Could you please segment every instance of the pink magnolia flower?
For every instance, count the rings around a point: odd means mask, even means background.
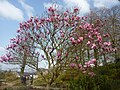
[[[36,34],[37,39],[41,38],[40,37],[40,35],[38,34]]]
[[[110,43],[109,41],[107,45],[110,46],[111,45],[111,41]]]
[[[27,21],[28,23],[32,22],[33,18],[34,17],[29,17],[31,18]]]
[[[94,25],[94,24],[92,24],[91,26],[93,29]]]
[[[87,45],[90,45],[91,42],[89,41],[88,40]]]
[[[94,72],[89,72],[88,75],[90,75],[92,77],[96,75]]]
[[[69,18],[66,17],[66,18],[63,19],[67,22],[68,20],[69,22]]]
[[[7,58],[10,58],[12,56],[10,55],[12,54],[8,53],[6,54]]]
[[[85,62],[85,67],[88,67],[86,68],[90,67],[90,62]]]
[[[58,59],[61,55],[61,53],[58,49],[57,54]]]
[[[68,56],[68,52],[66,52],[66,58]]]
[[[81,69],[82,67],[82,65],[80,64],[78,64],[78,68]]]
[[[99,33],[95,31],[94,34],[97,36]]]
[[[78,44],[79,43],[83,41],[83,37],[79,37],[77,40]]]
[[[104,42],[104,45],[107,45],[107,42]]]
[[[83,37],[79,37],[80,40],[83,41]]]
[[[1,59],[0,62],[3,62]]]
[[[74,38],[72,36],[70,39],[72,43],[72,44],[76,44],[76,42]]]
[[[48,31],[45,33],[50,34],[50,32]]]
[[[9,48],[13,49],[18,46],[16,44],[12,44],[7,48],[11,49]]]
[[[82,41],[79,39],[77,39],[77,42],[80,43]]]
[[[85,71],[81,72],[84,74],[87,72]]]
[[[63,30],[60,30],[60,33],[63,33]]]
[[[91,48],[94,49],[96,48],[96,44],[94,43],[93,43]]]
[[[104,45],[109,46],[111,45],[111,42],[104,42]]]
[[[97,36],[99,42],[102,42],[102,37],[101,36]]]
[[[70,63],[70,67],[73,68],[77,67],[76,66],[76,64],[74,63]]]
[[[87,24],[83,25],[83,29],[86,30],[87,29],[87,25],[85,25]]]
[[[67,28],[70,24],[66,23]]]
[[[89,65],[94,63],[92,61],[88,61],[87,64]]]
[[[80,21],[80,17],[78,16],[74,19],[78,21],[79,19]]]
[[[72,44],[76,44],[76,41],[74,40],[73,39]]]
[[[74,8],[74,11],[75,13],[78,12],[79,9],[78,8]]]
[[[17,30],[17,33],[20,33],[21,30]]]
[[[22,23],[19,23],[20,28],[22,28]]]
[[[96,59],[92,59],[91,61],[95,63],[96,61]]]
[[[77,57],[79,56],[74,57],[76,58],[76,60],[80,59]]]
[[[72,17],[72,22],[75,18],[76,17]]]
[[[92,39],[92,36],[90,35],[87,36],[91,39]]]
[[[49,18],[46,19],[47,22],[51,22],[51,19]]]
[[[7,57],[5,55],[0,57],[2,61],[6,61],[4,62],[8,61]]]
[[[41,18],[41,22],[44,22],[46,20],[43,18]]]
[[[61,33],[61,37],[64,37],[64,33]]]
[[[6,49],[7,50],[9,50],[11,47],[9,44]]]
[[[52,7],[51,7],[47,9],[49,10],[47,11],[51,12],[54,12],[56,10]]]
[[[83,20],[87,19],[85,18],[87,17],[82,17]]]
[[[64,12],[64,16],[66,17],[67,16],[67,12]]]
[[[109,34],[104,34],[103,36],[105,37],[109,37]]]
[[[35,24],[36,23],[39,21],[37,16],[34,20]]]
[[[85,67],[88,68],[97,61],[95,60],[97,59],[93,59],[87,62],[85,62]]]
[[[80,24],[79,28],[82,29],[82,26]]]

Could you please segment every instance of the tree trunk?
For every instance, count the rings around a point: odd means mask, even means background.
[[[20,74],[21,82],[24,86],[26,83],[24,75],[24,71],[25,67],[23,66],[22,65]]]
[[[21,83],[24,85],[26,85],[26,76],[25,78],[24,73],[26,62],[27,57],[26,54],[24,54],[23,61],[21,69],[20,78],[21,76]]]
[[[97,53],[97,49],[94,49],[94,57],[97,61],[95,63],[95,67],[97,67],[98,56]]]
[[[107,65],[106,57],[104,53],[103,58],[104,56],[103,66]]]
[[[46,90],[50,90],[50,85],[48,83],[46,86]]]

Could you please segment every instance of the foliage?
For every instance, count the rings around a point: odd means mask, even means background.
[[[0,79],[5,79],[5,73],[0,71]]]
[[[101,20],[100,16],[96,14],[94,20],[90,22],[89,20],[92,20],[91,16],[86,16],[80,17],[79,14],[79,8],[76,8],[76,7],[71,10],[66,10],[62,11],[58,9],[57,10],[57,5],[51,7],[47,9],[45,16],[43,17],[32,17],[27,21],[20,23],[19,31],[18,29],[17,31],[17,35],[15,38],[11,39],[11,44],[7,47],[8,52],[7,54],[1,57],[1,62],[5,61],[9,61],[16,62],[21,65],[21,77],[24,73],[24,71],[26,64],[39,72],[42,78],[37,81],[40,82],[44,79],[45,85],[46,83],[48,87],[53,84],[58,82],[62,84],[65,84],[61,81],[61,77],[62,78],[68,74],[66,85],[68,83],[70,88],[75,90],[80,89],[86,90],[91,89],[101,89],[103,85],[104,87],[104,88],[111,89],[109,85],[111,84],[106,81],[107,79],[110,83],[111,82],[111,78],[116,78],[117,73],[117,69],[112,69],[112,71],[107,70],[110,66],[106,66],[105,69],[101,67],[97,68],[101,62],[105,65],[106,65],[108,60],[112,62],[113,60],[108,58],[111,54],[112,53],[116,52],[116,43],[114,48],[114,41],[112,40],[111,33],[105,31],[109,29],[111,29],[115,29],[113,28],[114,24],[111,28],[109,26],[110,24],[105,20]],[[47,65],[47,70],[42,70],[42,68],[38,69],[38,62],[42,63],[43,60]],[[116,74],[112,75],[111,74],[115,72],[115,73]],[[70,73],[67,69],[71,70]],[[96,66],[93,69],[92,66]],[[35,82],[35,83],[39,85],[40,84]],[[95,74],[94,72],[96,72],[96,76]]]
[[[13,88],[11,87],[7,87],[2,90],[13,90]]]
[[[6,87],[1,90],[28,90],[33,89],[31,87],[23,86],[15,86],[17,87],[13,86],[14,87],[8,86],[10,87]],[[36,89],[35,88],[35,90],[36,90]]]
[[[7,81],[8,82],[14,81],[18,79],[18,78],[14,72],[8,71],[9,72],[5,72],[5,78]]]
[[[43,79],[40,74],[38,74],[38,78],[35,79],[33,85],[36,86],[45,86],[46,84],[46,83]]]
[[[116,63],[105,66],[98,67],[97,69],[94,69],[94,71],[96,75],[94,77],[90,77],[88,74],[84,74],[77,70],[68,70],[61,79],[64,82],[69,85],[69,89],[72,90],[119,90],[120,86],[120,77],[119,79],[120,71],[119,73],[120,67],[120,62],[116,64],[114,64]]]

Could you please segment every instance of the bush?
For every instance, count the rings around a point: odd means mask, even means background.
[[[11,87],[6,87],[1,90],[27,90],[34,89],[32,87],[24,86],[15,86]]]
[[[8,82],[14,81],[18,79],[18,77],[12,72],[10,71],[5,73],[5,78],[7,81]]]
[[[113,64],[112,64],[105,66],[99,67],[92,70],[96,73],[96,76],[92,77],[91,77],[86,74],[82,74],[81,71],[73,69],[71,70],[67,70],[63,76],[62,77],[61,79],[64,83],[65,81],[67,86],[67,84],[69,85],[69,89],[72,90],[120,90],[119,87],[120,89],[120,76],[119,78],[120,72],[120,63],[115,64],[114,62]]]
[[[5,73],[4,72],[0,72],[0,79],[5,79]]]
[[[7,87],[2,90],[15,90],[11,87]]]
[[[38,74],[38,78],[33,81],[33,85],[36,86],[46,86],[46,84],[40,74]]]

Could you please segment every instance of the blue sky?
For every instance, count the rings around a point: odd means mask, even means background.
[[[81,9],[81,15],[82,15],[89,12],[90,10],[90,8],[95,8],[93,7],[98,8],[105,7],[109,8],[115,5],[116,5],[120,4],[118,0],[0,0],[0,56],[5,53],[5,47],[8,45],[11,38],[15,37],[16,33],[16,31],[19,27],[19,23],[26,20],[30,18],[30,16],[40,16],[45,10],[45,8],[49,8],[47,7],[51,6],[52,1],[57,1],[57,4],[61,7],[70,8],[76,6],[80,7]]]
[[[50,3],[50,0],[0,0],[0,9],[1,7],[0,12],[0,55],[2,55],[5,50],[4,49],[9,43],[10,38],[11,38],[15,37],[16,33],[16,31],[19,27],[19,23],[25,20],[29,19],[30,16],[36,16],[41,14],[44,10],[44,3]]]

